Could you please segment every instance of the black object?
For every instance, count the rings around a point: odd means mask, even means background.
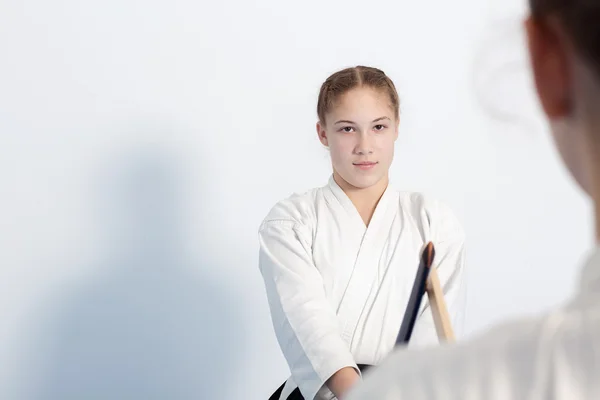
[[[433,244],[429,242],[423,252],[421,258],[409,300],[406,309],[405,314],[396,341],[396,346],[407,344],[410,340],[412,333],[415,324],[422,299],[426,291],[426,285],[430,270],[432,265],[435,252]]]

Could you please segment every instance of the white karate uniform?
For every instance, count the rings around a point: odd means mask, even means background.
[[[400,192],[389,186],[381,198],[367,227],[351,201],[331,176],[327,185],[304,193],[294,195],[276,204],[259,228],[259,266],[264,280],[275,333],[292,374],[286,384],[280,399],[284,399],[298,386],[305,399],[333,399],[333,395],[324,384],[335,372],[345,367],[357,368],[357,364],[377,365],[393,348],[412,288],[423,248],[431,240],[436,250],[434,265],[438,271],[451,317],[455,326],[462,324],[464,305],[464,234],[452,212],[441,203],[417,193]],[[435,345],[439,343],[432,317],[425,297],[411,340],[411,345]]]
[[[530,400],[563,399],[573,400],[600,399],[600,247],[590,257],[583,271],[579,292],[575,298],[558,310],[537,318],[515,321],[494,328],[474,339],[457,345],[419,351],[401,350],[391,354],[379,367],[366,374],[364,382],[358,384],[350,393],[346,400],[431,400],[435,399],[454,400]]]

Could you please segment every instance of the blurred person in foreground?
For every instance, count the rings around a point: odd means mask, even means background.
[[[582,269],[578,291],[567,304],[547,314],[494,327],[476,338],[459,344],[421,350],[398,349],[376,368],[365,375],[364,381],[356,385],[343,400],[456,399],[466,400],[483,399],[600,399],[600,246],[596,245]],[[530,0],[530,13],[525,22],[529,53],[537,94],[563,161],[581,188],[589,195],[595,207],[596,244],[600,237],[600,0]]]

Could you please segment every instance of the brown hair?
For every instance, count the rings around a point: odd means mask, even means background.
[[[341,70],[328,77],[326,81],[322,84],[318,98],[317,111],[318,116],[321,123],[325,123],[325,116],[340,97],[347,92],[355,88],[364,86],[385,91],[388,95],[390,99],[390,104],[394,111],[396,120],[399,118],[399,97],[395,86],[391,79],[381,70],[376,68],[363,66],[355,66],[357,67],[348,68]]]
[[[575,46],[585,60],[591,63],[592,67],[600,77],[600,0],[529,0],[532,16],[535,18],[542,18],[552,14],[557,16],[563,25],[566,31],[571,37]]]

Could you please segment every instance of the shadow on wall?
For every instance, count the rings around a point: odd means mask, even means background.
[[[61,295],[61,300],[49,307],[37,324],[31,346],[27,346],[30,357],[26,372],[20,376],[27,388],[20,399],[35,400],[78,400],[223,399],[230,398],[227,383],[235,382],[242,348],[241,329],[231,293],[227,293],[217,280],[208,277],[219,265],[216,259],[204,259],[194,262],[184,255],[177,182],[179,177],[173,163],[161,153],[143,151],[127,159],[110,181],[110,189],[102,194],[102,206],[110,205],[102,216],[110,235],[107,250],[98,261],[98,274],[72,291]],[[198,246],[208,250],[208,244]]]

